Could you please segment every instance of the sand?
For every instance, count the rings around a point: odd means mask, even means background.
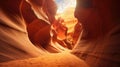
[[[0,62],[0,67],[88,67],[86,63],[82,60],[71,54],[67,52],[63,52],[61,53],[47,54],[39,57],[26,59],[22,60],[17,60],[1,63]]]

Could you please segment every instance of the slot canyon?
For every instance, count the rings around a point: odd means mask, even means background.
[[[119,6],[120,0],[0,0],[0,67],[120,67],[120,12],[120,8]]]

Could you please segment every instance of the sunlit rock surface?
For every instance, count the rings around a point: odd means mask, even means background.
[[[56,6],[55,1],[50,0],[46,1],[42,0],[43,1],[39,1],[42,3],[37,3],[38,0],[37,0],[33,2],[28,0],[29,1],[25,1],[23,0],[20,6],[21,13],[27,24],[27,28],[29,39],[30,37],[31,42],[37,46],[38,46],[42,47],[41,46],[49,51],[48,49],[51,45],[49,46],[52,37],[50,34],[51,30],[51,25],[56,25],[53,23],[57,22],[57,25],[59,25],[56,30],[60,30],[56,32],[57,39],[59,36],[65,36],[66,38],[66,43],[71,45],[70,49],[73,48],[78,39],[79,35],[81,31],[81,29],[78,31],[80,32],[74,33],[77,32],[73,30],[79,29],[78,28],[74,29],[75,25],[80,26],[78,27],[81,28],[81,25],[76,23],[78,22],[76,18],[74,18],[74,11],[75,5],[70,7],[67,6],[67,10],[63,11],[63,13],[62,14],[58,14],[56,15],[57,7],[57,4]],[[58,45],[58,46],[62,45],[66,45],[64,43],[65,39],[64,41],[61,41],[58,39],[60,41]],[[68,29],[64,31],[66,32],[65,35],[64,34],[65,33],[62,33],[64,30],[62,29],[66,27]],[[57,21],[60,20],[57,18],[61,18],[64,20],[61,24],[61,21]],[[71,1],[71,3],[69,5],[74,1],[72,0]],[[57,53],[59,51],[58,49]],[[55,15],[56,17],[55,19]],[[53,35],[55,35],[54,33]],[[48,3],[50,4],[47,4]],[[59,10],[59,7],[58,8]],[[38,9],[39,8],[41,9]],[[75,36],[76,35],[78,36]],[[54,39],[55,41],[55,38]]]

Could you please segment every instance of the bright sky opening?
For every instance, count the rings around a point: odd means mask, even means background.
[[[76,5],[76,0],[55,0],[57,4],[58,7],[57,14],[63,13],[67,8],[71,7],[75,7]]]

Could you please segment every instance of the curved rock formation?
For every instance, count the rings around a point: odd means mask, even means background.
[[[28,37],[28,35],[25,23],[20,13],[19,7],[21,0],[12,0],[16,3],[14,5],[13,2],[8,0],[9,1],[0,1],[0,45],[1,43],[0,48],[0,62],[3,62],[17,59],[21,59],[33,57],[40,56],[41,54],[45,54],[43,53],[45,52],[40,49],[34,46],[30,41]]]
[[[118,0],[86,0],[77,0],[77,4],[76,8],[75,15],[82,24],[83,28],[83,32],[82,37],[77,45],[73,50],[73,53],[77,55],[79,57],[83,59],[92,67],[119,67],[120,65],[120,47],[120,40],[119,42],[120,36],[120,15],[118,11],[120,11],[118,2],[120,1]]]
[[[20,7],[21,13],[27,24],[27,28],[29,39],[30,37],[31,42],[37,46],[41,47],[46,48],[46,47],[49,43],[50,39],[50,28],[53,21],[54,23],[55,19],[56,10],[57,8],[55,2],[52,0],[36,0],[32,1],[34,0],[29,0],[27,1],[23,0]]]

